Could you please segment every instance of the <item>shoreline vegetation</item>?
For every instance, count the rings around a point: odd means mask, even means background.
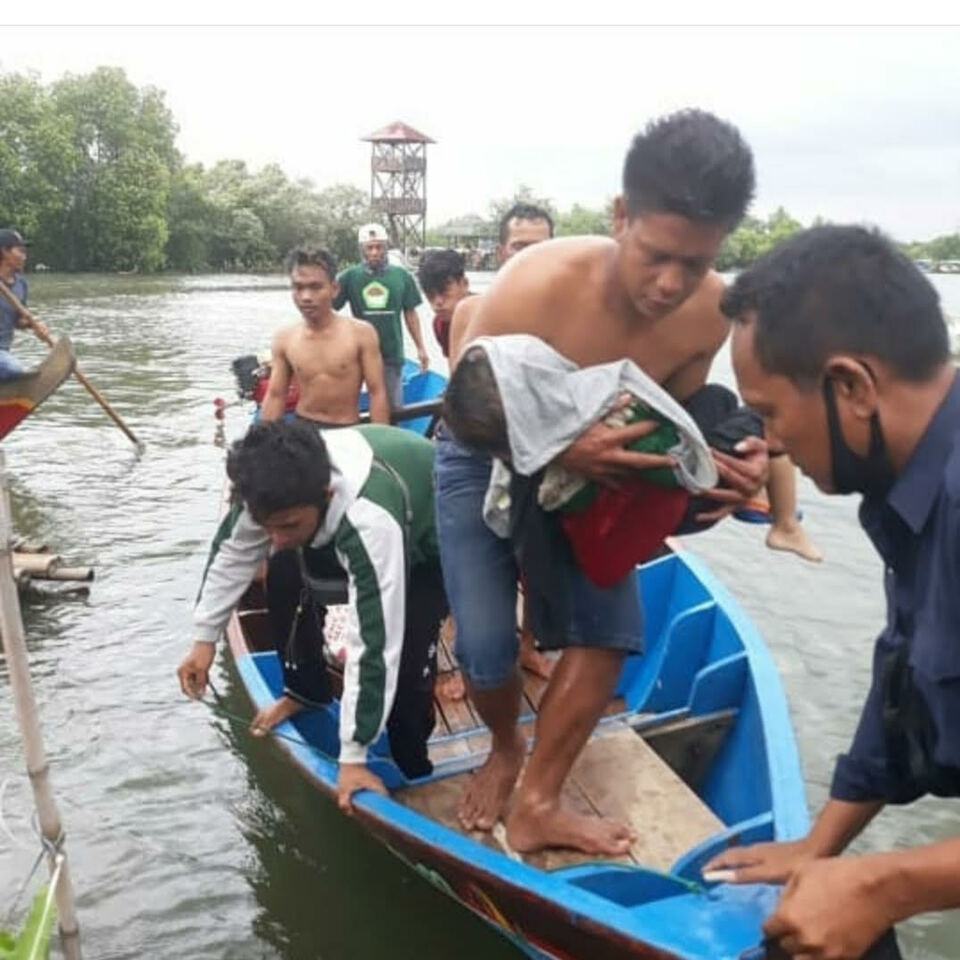
[[[0,224],[14,226],[32,241],[30,267],[41,272],[130,274],[273,273],[287,250],[301,242],[325,245],[344,265],[356,259],[356,227],[377,218],[366,192],[352,184],[339,183],[320,188],[308,179],[291,180],[277,163],[252,171],[242,159],[224,159],[210,166],[188,162],[176,147],[177,125],[160,89],[134,86],[120,67],[101,67],[86,75],[68,74],[45,86],[35,74],[0,73]],[[490,202],[487,217],[468,214],[427,230],[427,246],[455,246],[478,255],[492,251],[499,215],[517,200],[537,203],[552,212],[558,236],[609,233],[612,200],[597,209],[575,203],[565,211],[527,186],[519,186],[513,196]],[[726,240],[715,265],[720,272],[745,268],[774,245],[805,226],[781,207],[764,218],[749,216]],[[900,245],[927,270],[952,261],[960,270],[960,233]]]

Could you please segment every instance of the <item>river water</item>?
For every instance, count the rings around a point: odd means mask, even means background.
[[[229,360],[267,346],[274,327],[295,317],[282,277],[33,277],[32,305],[54,330],[72,336],[81,365],[147,445],[141,458],[75,382],[68,383],[4,443],[18,533],[49,543],[73,562],[94,564],[98,573],[89,597],[26,598],[24,618],[53,779],[68,834],[87,958],[352,960],[446,958],[506,960],[519,955],[487,927],[414,876],[304,784],[270,747],[179,694],[173,671],[190,643],[190,610],[216,519],[223,476],[223,450],[215,444],[214,397],[235,397]],[[798,492],[809,532],[827,556],[819,567],[764,548],[764,528],[728,521],[687,543],[709,561],[765,635],[783,678],[799,740],[809,802],[815,809],[825,798],[834,756],[848,744],[868,682],[871,644],[883,618],[879,563],[856,523],[854,498],[824,498],[804,479]],[[31,804],[5,673],[0,660],[0,784],[7,781],[2,812],[14,840],[0,832],[0,921],[36,855],[28,823]],[[858,844],[865,850],[929,841],[958,832],[960,804],[925,800],[905,810],[888,810]],[[909,957],[953,958],[960,933],[960,914],[916,919],[902,930]],[[235,712],[249,712],[221,650],[215,681]],[[935,276],[948,314],[960,324],[960,276]],[[228,408],[226,436],[242,432],[248,410]],[[42,349],[21,334],[16,349],[29,360],[39,358]],[[714,379],[730,382],[729,357],[717,359]],[[490,275],[476,275],[473,288],[482,290]]]

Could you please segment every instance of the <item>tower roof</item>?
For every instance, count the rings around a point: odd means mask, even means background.
[[[410,142],[435,143],[436,141],[401,121],[395,121],[360,139],[364,141],[377,142]]]

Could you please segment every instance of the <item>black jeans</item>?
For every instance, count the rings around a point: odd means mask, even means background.
[[[393,759],[408,778],[424,776],[432,772],[426,745],[435,725],[433,694],[440,626],[449,611],[438,561],[412,568],[408,586],[405,630],[394,703],[387,721],[387,731]],[[317,706],[331,701],[331,689],[322,650],[326,602],[303,583],[298,551],[288,550],[275,553],[269,562],[267,578],[267,602],[276,649],[282,665],[285,694],[308,706]],[[330,555],[319,569],[311,564],[310,575],[345,581],[345,575]]]

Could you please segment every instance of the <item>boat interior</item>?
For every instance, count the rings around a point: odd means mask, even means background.
[[[576,809],[627,820],[638,836],[623,863],[699,880],[699,865],[734,836],[749,842],[772,838],[773,803],[762,719],[744,640],[725,610],[688,561],[677,554],[668,554],[639,568],[638,581],[645,608],[647,647],[644,655],[627,658],[614,697],[574,767],[564,791],[564,800]],[[451,698],[447,692],[458,670],[451,622],[445,623],[438,654],[436,724],[429,748],[435,768],[432,776],[409,783],[389,758],[385,737],[373,748],[371,764],[390,788],[396,801],[462,834],[456,810],[465,781],[487,756],[490,737],[467,698]],[[270,636],[261,588],[253,584],[238,612],[247,644],[275,697],[280,693],[279,665]],[[292,722],[313,749],[333,757],[337,749],[336,705],[299,715]],[[538,706],[548,681],[524,669],[524,699],[521,725],[530,748],[535,734]],[[528,865],[550,870],[570,868],[598,859],[558,849],[522,857]],[[479,842],[521,860],[506,847],[504,831],[470,834]],[[332,607],[327,618],[327,634],[342,628],[343,619]],[[343,679],[332,665],[329,671],[336,693]]]

